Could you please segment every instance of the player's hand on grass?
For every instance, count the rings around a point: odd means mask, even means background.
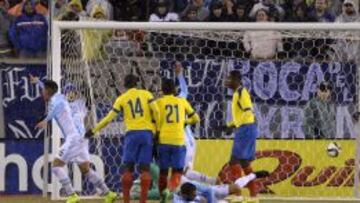
[[[42,120],[42,121],[38,123],[35,127],[37,129],[45,129],[47,126],[47,121],[46,120]]]
[[[94,134],[92,130],[91,129],[89,130],[85,133],[85,138],[90,138],[94,136]]]
[[[178,60],[175,64],[175,72],[176,76],[178,76],[182,74],[182,72],[183,68],[182,65]]]
[[[38,83],[39,79],[39,77],[34,76],[31,74],[29,74],[29,77],[31,84],[35,84]]]

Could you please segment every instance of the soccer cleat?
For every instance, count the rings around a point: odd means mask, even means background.
[[[104,203],[114,203],[117,198],[118,195],[114,192],[110,191],[104,196]]]
[[[253,173],[256,175],[256,178],[263,178],[269,176],[269,172],[268,171],[260,170],[262,171],[257,171]]]
[[[166,189],[161,193],[160,202],[161,203],[167,203],[170,196],[170,191],[167,189]]]
[[[79,203],[80,201],[80,200],[79,196],[75,193],[69,196],[68,197],[66,203]]]

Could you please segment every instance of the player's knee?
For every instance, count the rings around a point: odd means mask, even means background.
[[[81,173],[83,174],[87,174],[89,172],[90,168],[90,163],[86,162],[86,163],[79,164],[79,168]]]
[[[127,162],[123,164],[123,170],[131,172],[134,172],[135,167],[133,166],[136,164],[133,163]]]
[[[141,169],[139,170],[143,172],[144,171],[150,171],[150,165],[148,164],[140,164],[139,168]]]
[[[53,169],[55,167],[63,167],[65,164],[66,163],[61,160],[56,158],[55,158],[52,164]]]

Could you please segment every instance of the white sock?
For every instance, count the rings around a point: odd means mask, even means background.
[[[52,173],[58,178],[60,183],[61,183],[63,189],[64,187],[66,194],[67,195],[71,195],[75,193],[75,192],[72,186],[71,181],[68,175],[65,171],[63,167],[53,167],[52,169]]]
[[[84,174],[87,179],[97,188],[100,189],[102,195],[104,195],[109,192],[109,188],[107,187],[105,183],[98,175],[94,170],[90,169],[88,173]]]
[[[242,188],[246,186],[249,182],[255,179],[256,179],[256,175],[253,173],[252,173],[248,175],[240,178],[235,181],[235,185],[236,185],[240,188]]]
[[[185,176],[189,179],[193,181],[205,183],[213,185],[215,185],[216,181],[216,179],[211,177],[206,176],[206,175],[196,171],[192,170],[191,171],[190,169],[186,171]]]

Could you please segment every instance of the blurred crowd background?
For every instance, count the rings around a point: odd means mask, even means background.
[[[186,22],[269,22],[273,21],[278,22],[354,22],[359,21],[359,0],[53,0],[53,5],[46,0],[0,0],[0,58],[12,56],[21,57],[44,57],[46,54],[49,19],[65,20],[70,21],[94,19],[99,20],[130,21],[175,22],[179,21]],[[260,37],[252,32],[244,36],[243,45],[245,50],[263,52],[263,45],[254,41]],[[275,38],[268,48],[276,52],[283,51],[283,43],[278,33],[270,33],[271,38]],[[260,53],[260,56],[253,56],[257,58],[272,58],[275,53]]]

